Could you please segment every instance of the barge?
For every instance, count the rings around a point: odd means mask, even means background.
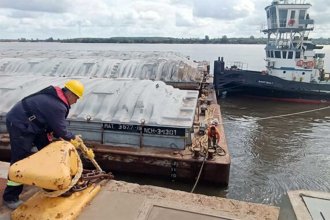
[[[86,95],[83,100],[73,106],[68,117],[69,129],[76,134],[81,134],[89,147],[93,148],[98,162],[102,168],[114,172],[140,173],[161,176],[172,180],[177,179],[210,183],[227,186],[229,181],[230,157],[225,138],[220,109],[214,92],[212,88],[212,79],[207,72],[208,68],[203,68],[195,63],[193,72],[194,80],[188,80],[184,77],[178,77],[183,70],[177,69],[174,74],[170,72],[171,77],[164,81],[114,77],[110,79],[106,77],[71,75],[70,78],[80,79],[86,86]],[[27,74],[26,68],[21,65],[11,69],[11,64],[7,63],[0,68],[0,97],[2,101],[0,105],[0,160],[9,161],[10,145],[5,125],[5,115],[13,105],[24,97],[50,85],[63,86],[68,77],[59,76],[49,76],[41,71]],[[221,142],[217,149],[209,149],[206,134],[207,126],[215,119],[219,121],[218,128],[221,134]],[[21,72],[10,72],[21,68]],[[33,66],[28,62],[31,67],[36,67],[36,62]]]

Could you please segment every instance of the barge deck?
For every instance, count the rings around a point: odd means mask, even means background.
[[[193,143],[186,146],[184,150],[162,149],[149,147],[129,148],[125,148],[112,146],[110,147],[95,143],[87,143],[88,146],[93,148],[96,155],[96,159],[102,167],[107,168],[113,171],[130,172],[144,174],[147,172],[152,175],[167,177],[172,180],[179,179],[183,180],[194,181],[199,177],[201,182],[210,183],[227,186],[229,181],[230,166],[231,160],[226,141],[224,131],[222,124],[222,120],[219,106],[215,103],[210,105],[209,108],[214,110],[212,118],[216,117],[220,123],[218,130],[220,131],[221,137],[220,143],[221,149],[220,151],[212,152],[207,152],[207,140],[206,135],[199,135],[200,127],[198,124],[194,129],[194,134]],[[204,141],[200,147],[199,143],[202,138]],[[205,118],[199,118],[203,121]],[[200,175],[199,174],[202,168],[202,171]]]

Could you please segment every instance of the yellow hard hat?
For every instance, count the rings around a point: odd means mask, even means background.
[[[80,81],[76,80],[70,80],[65,83],[65,88],[66,88],[76,95],[80,98],[83,96],[84,90],[84,86]]]

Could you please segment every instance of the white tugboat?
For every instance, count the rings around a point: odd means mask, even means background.
[[[297,0],[293,1],[283,0],[282,1],[274,0],[271,5],[265,8],[267,16],[267,28],[261,31],[268,35],[268,41],[265,48],[266,56],[266,66],[267,70],[262,72],[245,70],[236,65],[226,68],[222,57],[215,61],[214,70],[214,85],[219,95],[225,93],[229,95],[241,95],[271,99],[285,101],[311,103],[326,103],[330,102],[330,84],[328,75],[324,70],[324,53],[316,53],[314,49],[322,49],[322,46],[316,46],[308,37],[309,33],[314,30],[314,21],[310,18],[308,10],[312,5],[302,0]]]

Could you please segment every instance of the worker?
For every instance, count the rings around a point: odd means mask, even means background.
[[[208,144],[209,148],[218,148],[216,147],[221,145],[219,145],[220,141],[220,133],[216,126],[218,125],[218,121],[215,119],[216,120],[212,120],[211,125],[208,129],[207,136],[208,134]]]
[[[11,148],[11,156],[10,165],[29,156],[34,153],[30,151],[35,147],[40,150],[51,142],[51,133],[54,137],[61,138],[68,141],[72,140],[81,141],[80,136],[79,135],[75,135],[67,130],[67,123],[66,119],[68,115],[70,107],[77,102],[77,100],[83,96],[84,90],[84,86],[79,80],[68,80],[63,88],[52,86],[50,86],[38,92],[24,98],[12,107],[12,109],[6,114],[6,125],[10,140]],[[3,202],[9,209],[15,209],[23,202],[18,198],[23,189],[23,185],[12,181],[8,179],[6,188],[3,195]]]

